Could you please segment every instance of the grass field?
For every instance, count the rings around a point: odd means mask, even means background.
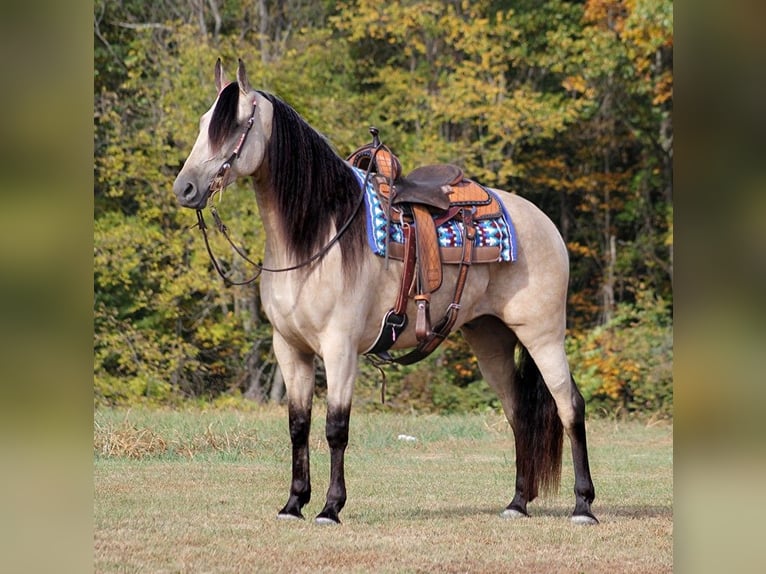
[[[591,466],[598,496],[592,508],[602,523],[593,527],[575,526],[567,519],[574,505],[571,457],[566,441],[561,492],[530,503],[531,519],[503,520],[497,515],[513,497],[513,436],[501,415],[417,416],[353,412],[346,470],[349,498],[338,527],[317,526],[311,521],[285,522],[274,519],[287,497],[290,475],[290,447],[284,406],[245,410],[191,411],[97,410],[95,414],[94,455],[95,511],[94,568],[96,572],[469,572],[672,572],[673,564],[672,426],[595,420],[588,423]],[[322,507],[329,474],[329,454],[324,440],[323,411],[316,407],[311,441],[313,499],[303,513],[312,518]],[[418,438],[413,442],[398,440],[400,433]]]

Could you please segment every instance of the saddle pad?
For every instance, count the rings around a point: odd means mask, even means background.
[[[476,232],[474,247],[495,247],[500,246],[500,254],[497,261],[508,262],[517,261],[517,245],[515,229],[504,205],[492,190],[486,191],[497,198],[502,210],[502,216],[495,218],[475,221]],[[378,197],[374,190],[372,181],[368,181],[365,187],[365,206],[368,243],[374,254],[385,257],[386,218]],[[450,220],[437,228],[440,247],[462,247],[463,242],[462,221]],[[389,242],[403,244],[404,238],[400,223],[392,222],[389,226]],[[362,187],[365,183],[365,171],[352,167]]]

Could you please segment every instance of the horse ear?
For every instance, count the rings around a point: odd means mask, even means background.
[[[237,79],[239,86],[241,92],[246,95],[253,91],[248,79],[243,61],[239,58],[238,62]]]
[[[222,64],[221,58],[219,57],[216,62],[215,69],[215,83],[218,93],[220,93],[224,87],[228,84]]]

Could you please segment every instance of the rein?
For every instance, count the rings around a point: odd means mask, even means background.
[[[226,286],[238,286],[251,284],[264,272],[278,273],[291,271],[306,267],[324,256],[341,238],[356,217],[363,202],[367,186],[371,173],[373,161],[379,150],[385,146],[378,144],[374,149],[365,176],[365,180],[358,199],[349,218],[330,241],[316,253],[304,261],[291,266],[280,268],[269,268],[250,259],[238,245],[230,238],[227,227],[221,219],[212,201],[216,193],[223,195],[224,180],[234,161],[239,157],[242,147],[255,120],[256,104],[254,99],[252,113],[243,132],[240,137],[234,151],[222,165],[211,182],[208,192],[208,202],[216,227],[239,256],[257,269],[251,278],[240,281],[234,281],[228,277],[221,267],[211,248],[207,232],[207,226],[201,209],[196,209],[197,223],[190,228],[199,227],[204,239],[206,248],[214,268],[224,281]]]
[[[199,227],[202,233],[209,256],[216,270],[227,286],[238,285],[246,285],[253,282],[264,272],[280,273],[296,270],[309,265],[322,257],[337,243],[353,221],[361,206],[364,195],[364,189],[350,217],[332,239],[319,251],[307,259],[297,264],[281,268],[270,268],[252,260],[244,253],[242,249],[233,242],[228,233],[228,228],[222,221],[215,207],[210,205],[211,213],[215,221],[215,225],[238,255],[256,268],[254,275],[248,279],[241,281],[234,281],[226,276],[212,251],[207,233],[207,227],[201,209],[196,210],[198,222],[194,225]]]

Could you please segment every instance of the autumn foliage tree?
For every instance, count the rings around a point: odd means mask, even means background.
[[[572,349],[601,405],[623,408],[650,377],[649,356],[673,357],[666,340],[672,329],[672,178],[673,25],[671,0],[504,1],[344,0],[315,3],[299,1],[164,0],[160,2],[97,2],[94,9],[95,246],[95,377],[97,402],[111,403],[140,400],[166,402],[185,396],[214,396],[237,391],[264,400],[280,381],[270,346],[270,329],[258,303],[257,286],[225,288],[212,270],[189,213],[178,208],[169,189],[197,134],[197,119],[213,101],[212,65],[221,56],[230,69],[238,56],[245,58],[253,83],[286,99],[344,155],[368,140],[367,126],[377,125],[385,142],[402,158],[405,170],[430,162],[454,162],[480,182],[521,194],[536,202],[557,224],[569,248],[571,264],[569,327],[576,344]],[[430,391],[416,395],[443,410],[465,403],[480,404],[487,396],[478,388],[482,378],[465,345],[458,340],[426,364],[392,374],[392,383],[429,379]],[[246,184],[237,184],[220,206],[236,235],[257,258],[264,243],[256,208]],[[625,343],[606,344],[603,338],[640,324],[651,314],[660,331],[640,331],[658,342],[630,358]],[[673,402],[665,387],[670,373],[657,369],[663,390],[654,404],[631,402],[631,410],[660,410]],[[225,243],[213,244],[229,265],[237,265]]]

